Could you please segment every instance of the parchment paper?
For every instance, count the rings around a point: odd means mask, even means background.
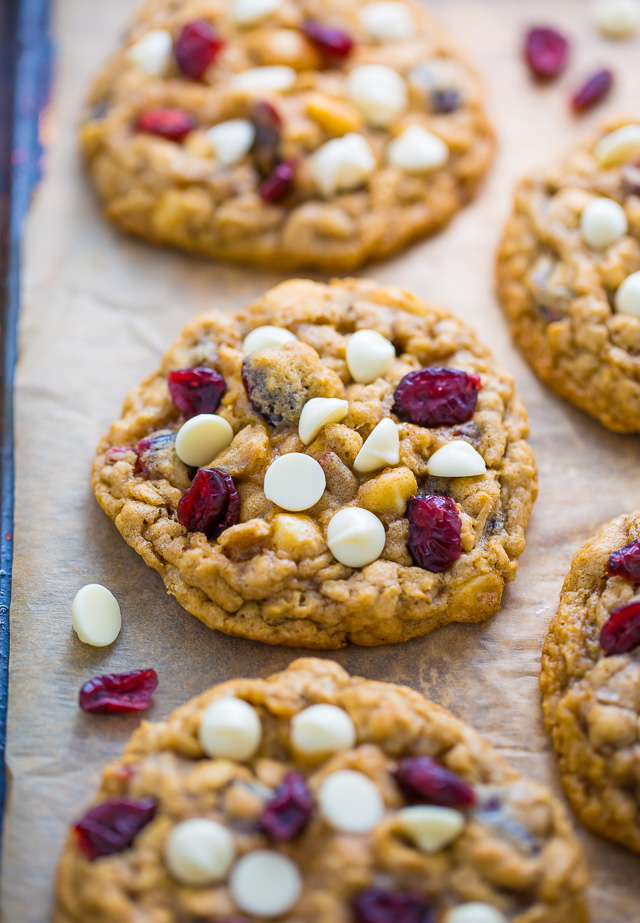
[[[76,705],[78,687],[95,673],[153,666],[161,680],[149,718],[158,719],[207,686],[234,676],[263,675],[285,667],[298,653],[226,637],[207,629],[165,594],[160,580],[123,541],[90,494],[89,471],[97,440],[117,415],[126,392],[155,367],[160,354],[192,316],[213,306],[235,309],[283,277],[205,263],[121,237],[103,222],[76,153],[74,131],[89,76],[119,38],[137,0],[57,0],[54,17],[57,63],[52,106],[43,125],[50,143],[44,181],[36,197],[27,231],[17,395],[17,477],[8,744],[10,791],[6,814],[1,904],[4,923],[45,923],[51,910],[53,872],[65,829],[92,796],[103,765],[118,755],[140,718],[85,716]],[[613,435],[541,387],[511,344],[492,290],[493,255],[515,178],[588,133],[602,115],[623,111],[640,113],[640,38],[625,43],[605,43],[590,25],[585,0],[439,0],[429,4],[455,28],[487,80],[490,106],[499,137],[499,156],[482,194],[444,233],[392,261],[366,268],[369,274],[445,304],[478,329],[503,364],[514,373],[530,414],[541,485],[516,583],[506,590],[502,612],[484,625],[452,625],[405,645],[330,654],[354,673],[408,684],[425,692],[482,732],[520,770],[560,791],[555,765],[541,721],[538,680],[540,647],[573,552],[603,521],[640,505],[638,439]],[[640,920],[639,858],[585,833],[577,823],[593,873],[592,906],[596,923],[629,923]],[[75,592],[86,582],[104,583],[117,595],[123,611],[123,631],[117,643],[106,651],[83,646],[71,631],[70,606]],[[534,89],[518,56],[522,30],[532,21],[560,24],[573,39],[572,65],[558,83]],[[603,64],[614,65],[618,87],[607,105],[578,122],[568,114],[567,93],[591,70]]]

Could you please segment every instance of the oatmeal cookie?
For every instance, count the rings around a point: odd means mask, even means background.
[[[640,432],[640,166],[640,122],[619,121],[606,126],[594,141],[573,151],[560,165],[525,178],[516,191],[514,212],[506,226],[497,259],[498,292],[517,343],[540,378],[561,395],[614,431],[627,433]]]
[[[524,543],[524,531],[537,490],[536,464],[526,440],[528,420],[511,378],[499,368],[469,328],[443,309],[421,302],[404,291],[364,280],[337,281],[326,285],[296,279],[277,286],[240,314],[211,313],[193,321],[164,357],[160,367],[127,397],[122,415],[98,446],[92,478],[96,498],[127,541],[164,579],[168,592],[211,628],[276,644],[336,649],[350,641],[367,646],[404,640],[453,621],[481,622],[498,610],[504,584],[514,578]]]
[[[558,612],[552,620],[543,653],[541,677],[545,722],[559,757],[564,786],[577,814],[591,830],[640,853],[640,763],[638,759],[640,731],[640,511],[614,519],[577,551],[563,585]]]
[[[472,195],[491,161],[493,142],[478,77],[441,27],[422,7],[409,1],[320,0],[152,0],[143,7],[122,48],[103,69],[92,88],[79,139],[107,216],[126,230],[160,244],[169,244],[210,257],[289,268],[314,267],[332,272],[352,270],[370,258],[382,258],[441,227]]]
[[[238,679],[216,686],[176,710],[165,723],[142,723],[119,760],[106,768],[93,806],[69,833],[58,868],[56,923],[134,923],[138,921],[242,923],[275,918],[285,923],[508,923],[583,923],[587,920],[584,892],[587,877],[582,852],[561,804],[544,788],[519,776],[480,735],[443,709],[406,687],[355,678],[331,661],[304,659],[268,679]]]

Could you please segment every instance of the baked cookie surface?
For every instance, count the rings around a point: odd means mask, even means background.
[[[139,921],[229,923],[277,918],[292,923],[425,923],[507,923],[580,923],[587,920],[584,898],[586,872],[581,849],[571,830],[564,808],[544,787],[520,777],[480,735],[445,710],[406,687],[352,677],[332,661],[304,659],[268,679],[239,679],[214,687],[176,710],[165,723],[142,723],[120,759],[106,768],[93,807],[69,834],[58,867],[56,923],[132,923]],[[234,735],[228,733],[232,712]]]
[[[405,0],[378,2],[323,0],[151,1],[142,8],[123,48],[108,63],[94,83],[80,133],[81,146],[108,217],[124,229],[160,244],[169,244],[211,257],[287,268],[316,267],[332,272],[352,270],[370,258],[382,258],[443,225],[473,193],[491,161],[493,143],[478,78],[438,23],[422,7]]]
[[[558,164],[524,179],[517,188],[514,211],[505,228],[497,259],[498,292],[515,338],[533,369],[553,390],[615,431],[640,432],[640,186],[640,119],[634,123],[621,121],[607,125],[591,143],[577,148]]]
[[[406,292],[361,279],[325,285],[299,280],[282,283],[238,315],[215,313],[195,319],[165,355],[159,368],[128,396],[121,416],[99,445],[91,479],[96,497],[128,543],[158,572],[182,606],[214,629],[277,644],[333,649],[350,642],[371,645],[405,640],[452,621],[482,621],[498,610],[504,584],[514,578],[537,485],[535,461],[526,440],[529,421],[509,375],[500,370],[470,328],[444,310],[419,301]],[[285,343],[251,351],[271,336]],[[186,375],[194,389],[181,390]]]
[[[612,520],[576,552],[562,590],[558,612],[552,620],[543,653],[541,677],[545,722],[558,755],[564,786],[578,816],[593,831],[640,853],[640,765],[638,754],[640,731],[640,598],[637,591],[640,580],[640,511]]]

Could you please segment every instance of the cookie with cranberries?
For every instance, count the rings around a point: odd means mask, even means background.
[[[370,258],[383,258],[442,227],[474,194],[492,159],[493,141],[479,78],[442,27],[421,5],[410,0],[351,0],[234,0],[224,3],[153,0],[145,3],[127,34],[124,44],[102,69],[91,90],[80,130],[81,148],[107,217],[127,232],[209,257],[292,269],[302,267],[335,272],[353,270]]]
[[[92,480],[97,499],[127,541],[160,576],[183,607],[214,629],[275,644],[337,649],[350,641],[367,646],[402,641],[453,621],[482,622],[498,610],[505,583],[514,579],[537,486],[535,462],[527,442],[528,418],[511,380],[467,326],[446,311],[395,288],[385,288],[371,281],[347,279],[326,285],[302,280],[284,282],[238,314],[213,312],[194,320],[166,353],[159,368],[128,396],[121,416],[98,446]]]
[[[178,708],[163,722],[142,724],[121,757],[106,768],[92,806],[78,811],[64,845],[57,872],[55,923],[137,923],[141,920],[265,923],[273,918],[284,923],[434,923],[451,919],[500,923],[586,923],[586,869],[582,851],[561,803],[544,787],[519,775],[477,732],[444,709],[407,687],[353,677],[331,660],[302,659],[267,679],[235,679],[214,687]]]

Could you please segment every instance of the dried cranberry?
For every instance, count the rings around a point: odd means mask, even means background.
[[[154,108],[141,113],[137,120],[136,127],[139,131],[156,135],[170,141],[179,142],[196,127],[196,121],[190,114],[181,109],[169,108]]]
[[[564,68],[567,62],[569,50],[569,44],[565,37],[554,28],[532,28],[527,35],[525,46],[525,58],[534,75],[543,79],[549,79],[558,76]]]
[[[402,759],[395,773],[396,781],[409,801],[450,807],[457,806],[470,806],[476,804],[476,795],[473,788],[456,774],[427,756],[418,756]]]
[[[127,453],[134,450],[128,447],[114,446],[109,448],[105,454],[105,461],[107,465],[115,465],[118,461],[122,460],[126,457]]]
[[[393,892],[378,888],[370,888],[361,892],[356,898],[353,905],[355,914],[356,923],[428,923],[432,918],[430,909],[422,897],[409,893],[397,891]]]
[[[284,842],[295,838],[307,825],[313,812],[314,802],[303,776],[298,773],[293,772],[288,774],[266,806],[260,818],[260,823],[263,829],[270,838],[277,842]]]
[[[601,100],[611,90],[613,83],[613,75],[611,71],[607,69],[602,69],[593,74],[571,97],[571,105],[574,111],[578,113],[590,108]]]
[[[351,51],[354,45],[353,39],[342,30],[314,20],[307,20],[301,29],[323,54],[335,57],[346,57]]]
[[[157,470],[157,461],[159,453],[165,452],[170,449],[172,452],[175,441],[175,433],[169,432],[165,432],[157,435],[146,437],[139,441],[135,449],[137,456],[133,474],[144,477],[149,477],[152,472],[162,473]]]
[[[409,524],[408,550],[415,564],[433,573],[439,573],[445,570],[459,558],[462,552],[461,537],[461,519],[455,503],[451,498],[438,495],[423,495],[410,498],[407,504],[406,514]]]
[[[168,386],[174,404],[187,419],[202,413],[214,414],[217,409],[222,395],[226,388],[226,383],[223,377],[215,370],[203,367],[196,367],[180,370],[171,371],[168,376]]]
[[[600,634],[600,645],[607,655],[627,653],[640,645],[640,601],[634,601],[612,611]]]
[[[277,165],[271,175],[261,184],[259,189],[261,198],[267,202],[275,202],[281,200],[290,192],[293,185],[296,169],[296,161],[292,158],[288,158]]]
[[[139,832],[152,820],[156,812],[157,804],[153,799],[144,799],[139,801],[129,800],[114,800],[105,802],[89,810],[74,827],[78,837],[79,848],[88,859],[92,861],[98,858],[121,852],[131,846]]]
[[[203,532],[209,539],[215,539],[225,530],[239,521],[240,500],[232,477],[226,472],[216,468],[201,468],[197,472],[190,489],[185,492],[178,503],[177,514],[178,521],[190,532]]]
[[[427,426],[455,425],[469,421],[476,407],[478,393],[481,388],[480,377],[456,369],[436,367],[418,370],[405,375],[395,390],[393,411],[401,420],[418,425]]]
[[[624,192],[628,194],[640,196],[640,163],[634,164],[627,164],[622,167],[622,187]]]
[[[461,101],[461,95],[456,89],[439,89],[431,91],[431,104],[434,112],[441,114],[449,114],[459,108]]]
[[[158,678],[154,669],[131,671],[119,674],[107,674],[95,677],[84,684],[80,690],[79,697],[80,708],[86,712],[103,714],[133,712],[147,709],[151,703],[151,698],[158,684]]]
[[[201,80],[208,68],[213,62],[225,43],[219,34],[208,21],[200,19],[187,23],[182,29],[175,43],[174,51],[177,64],[184,75],[195,81]]]
[[[254,162],[260,174],[265,178],[271,175],[279,161],[279,152],[281,140],[281,118],[275,107],[270,102],[260,101],[253,107],[252,121],[255,131],[255,135],[251,151]]]
[[[607,572],[609,576],[619,576],[633,583],[640,583],[640,538],[611,553],[609,558],[607,568]]]

